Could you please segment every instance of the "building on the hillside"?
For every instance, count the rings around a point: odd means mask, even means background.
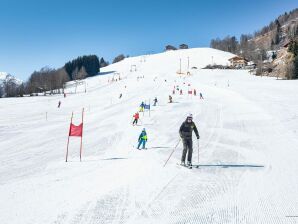
[[[248,60],[243,57],[239,56],[235,56],[231,58],[230,57],[229,61],[232,67],[237,68],[242,68],[246,66],[248,62]]]
[[[187,44],[180,44],[179,47],[179,49],[188,49],[189,48]]]
[[[177,48],[171,45],[167,45],[165,48],[165,51],[177,50]]]

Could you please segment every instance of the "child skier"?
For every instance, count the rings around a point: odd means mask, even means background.
[[[139,149],[142,144],[142,149],[146,149],[145,146],[145,145],[147,141],[148,140],[147,135],[145,128],[144,127],[138,139],[139,144],[138,145],[137,149]]]
[[[134,118],[133,125],[136,124],[137,125],[139,117],[139,113],[137,111],[133,116]]]
[[[140,110],[138,111],[143,112],[144,111],[145,103],[143,101],[140,106]]]

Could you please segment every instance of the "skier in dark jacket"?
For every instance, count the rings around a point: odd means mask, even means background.
[[[193,148],[192,135],[192,131],[194,131],[196,135],[197,139],[199,139],[200,138],[199,133],[194,122],[193,123],[193,118],[192,114],[189,114],[186,119],[187,120],[183,122],[179,130],[180,137],[182,138],[183,146],[183,151],[181,161],[181,165],[185,165],[185,160],[187,152],[188,154],[187,161],[187,165],[190,166],[192,165],[192,156]]]
[[[157,97],[155,97],[153,106],[156,106],[157,102],[158,102]]]

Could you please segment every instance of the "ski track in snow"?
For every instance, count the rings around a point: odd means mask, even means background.
[[[262,223],[267,224],[298,223],[298,201],[297,190],[298,180],[297,149],[298,103],[294,98],[297,89],[295,81],[280,81],[270,78],[250,76],[247,71],[215,70],[192,70],[192,77],[179,77],[176,73],[179,60],[182,57],[182,70],[186,70],[186,57],[191,57],[191,66],[202,67],[210,62],[210,57],[214,56],[214,62],[225,64],[232,54],[205,48],[178,51],[146,56],[146,63],[142,57],[129,58],[104,68],[103,72],[118,71],[122,77],[121,81],[109,83],[114,73],[86,79],[88,92],[84,94],[84,86],[79,86],[76,94],[70,94],[74,89],[68,89],[69,93],[66,98],[60,96],[46,96],[10,99],[1,99],[0,112],[0,157],[1,161],[0,174],[0,223],[16,223],[87,224],[107,223],[111,224],[156,223],[180,224],[185,223],[207,223],[230,224]],[[165,168],[163,166],[179,139],[178,130],[188,112],[192,112],[200,133],[199,148],[199,163],[207,166],[189,169],[175,165],[181,161],[182,143],[179,144]],[[74,123],[79,124],[81,107],[85,108],[83,151],[82,163],[78,159],[79,139],[71,139],[69,158],[69,163],[65,163],[65,148],[71,112],[75,111]],[[155,95],[159,101],[156,107],[152,107],[151,115],[141,113],[139,126],[132,126],[132,116],[142,101],[153,101]],[[136,150],[137,138],[143,126],[147,129],[149,139],[146,150]],[[199,100],[199,96],[186,96],[189,83],[205,96],[205,100]],[[174,85],[183,88],[184,95],[173,95],[174,103],[167,103]],[[198,147],[194,138],[193,164],[198,162]],[[137,72],[129,71],[132,64],[137,66]],[[58,100],[62,101],[61,108],[57,108]],[[237,168],[231,165],[245,165]],[[118,99],[120,92],[124,97]],[[248,167],[258,165],[264,167]]]

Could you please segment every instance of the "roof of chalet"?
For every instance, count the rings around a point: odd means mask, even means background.
[[[232,61],[234,61],[243,60],[247,62],[249,61],[243,57],[239,56],[235,56],[227,60]]]

